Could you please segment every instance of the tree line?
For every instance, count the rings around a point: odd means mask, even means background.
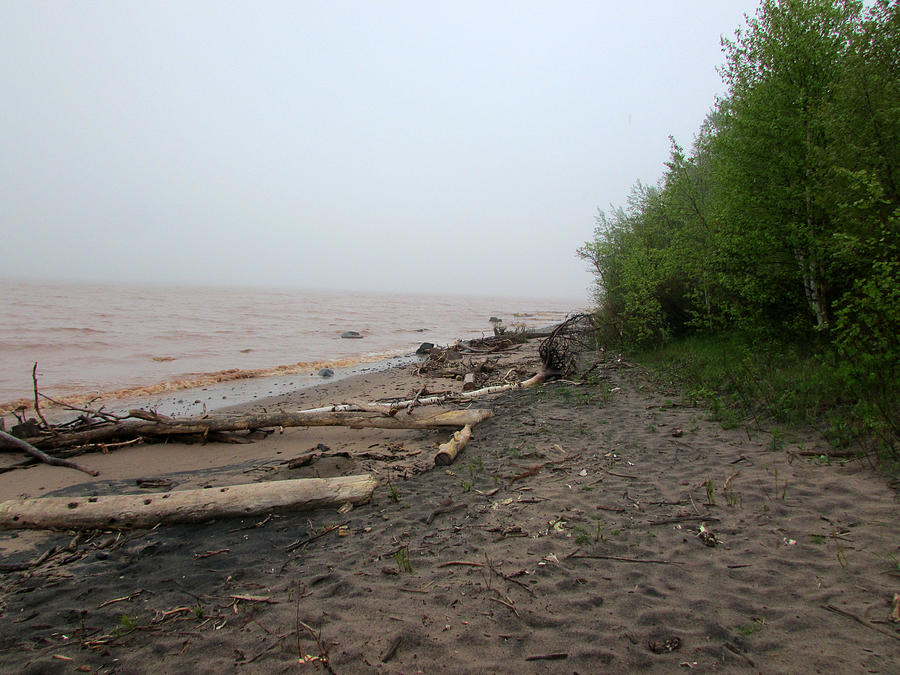
[[[685,150],[672,139],[670,159],[657,186],[636,184],[625,207],[599,213],[594,238],[577,251],[595,270],[599,319],[605,339],[635,350],[662,345],[686,335],[740,333],[752,341],[790,343],[832,358],[831,365],[857,384],[896,390],[900,360],[900,38],[900,2],[881,0],[866,5],[855,0],[765,0],[730,40],[723,40],[724,63],[720,70],[727,91],[708,114],[691,147]]]

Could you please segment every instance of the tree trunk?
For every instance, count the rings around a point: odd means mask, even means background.
[[[166,421],[125,421],[80,432],[62,433],[52,436],[27,439],[31,445],[41,448],[56,448],[109,442],[115,440],[145,436],[164,436],[258,429],[270,427],[329,426],[347,426],[353,428],[372,427],[390,429],[428,429],[448,426],[457,427],[469,424],[476,424],[492,415],[491,411],[482,409],[471,409],[418,415],[389,416],[377,413],[317,411],[287,412],[238,416],[213,417]]]
[[[0,529],[44,529],[152,527],[158,523],[198,522],[216,518],[252,516],[277,510],[306,510],[349,503],[358,504],[369,501],[377,482],[370,474],[345,477],[285,480],[149,494],[72,497],[52,497],[17,499],[0,502]]]

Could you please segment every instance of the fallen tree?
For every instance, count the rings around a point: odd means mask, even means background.
[[[163,437],[191,435],[207,435],[214,432],[247,431],[273,427],[346,426],[352,428],[415,429],[431,429],[449,426],[456,427],[478,423],[491,416],[491,411],[482,409],[437,412],[425,415],[394,417],[378,413],[319,410],[257,414],[230,416],[176,419],[160,417],[156,420],[144,419],[129,419],[100,426],[88,430],[58,433],[23,440],[37,448],[60,448],[102,443],[137,437]]]
[[[366,503],[370,498],[377,482],[370,474],[333,478],[311,478],[275,481],[150,494],[63,497],[24,498],[0,502],[0,529],[70,529],[151,527],[159,523],[198,522],[216,518],[252,516],[273,511],[307,510],[324,507]]]

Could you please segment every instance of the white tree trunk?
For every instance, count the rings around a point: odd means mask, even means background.
[[[369,500],[377,482],[370,474],[343,477],[296,479],[148,494],[69,497],[24,498],[0,502],[0,529],[54,529],[151,527],[159,523],[196,522],[217,518],[252,516],[273,511],[307,510],[350,503],[359,504]]]

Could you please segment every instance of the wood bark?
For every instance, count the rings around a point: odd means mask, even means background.
[[[124,438],[199,434],[204,435],[214,432],[249,430],[271,427],[326,426],[347,426],[351,428],[418,429],[429,429],[450,426],[457,427],[468,424],[476,424],[492,415],[491,410],[477,409],[391,417],[383,414],[319,409],[308,411],[198,418],[189,418],[181,420],[138,421],[130,420],[78,432],[62,433],[52,436],[26,439],[31,445],[41,448],[56,448],[103,443]]]
[[[251,516],[278,510],[306,510],[349,503],[358,504],[369,501],[377,482],[370,474],[343,477],[285,480],[149,494],[72,497],[53,497],[18,499],[0,502],[0,529],[48,529],[152,527],[158,523],[199,522],[214,518]]]
[[[27,442],[0,430],[0,448],[4,449],[9,448],[23,452],[46,464],[71,468],[75,469],[96,477],[100,475],[98,471],[86,468],[72,461],[55,457],[48,455]]]
[[[540,385],[557,374],[555,371],[543,370],[532,377],[520,382],[515,382],[502,385],[493,385],[472,391],[420,398],[414,401],[416,406],[426,406],[439,404],[455,400],[465,400],[522,388],[529,388]],[[414,400],[406,400],[393,403],[372,403],[364,404],[353,402],[325,406],[301,411],[304,413],[351,412],[363,410],[370,411],[379,411],[387,415],[391,415],[413,403]]]
[[[437,465],[446,466],[452,464],[457,455],[466,445],[471,438],[472,433],[472,429],[470,425],[466,425],[462,430],[455,432],[452,438],[446,443],[440,445],[438,453],[434,456],[434,463]]]

